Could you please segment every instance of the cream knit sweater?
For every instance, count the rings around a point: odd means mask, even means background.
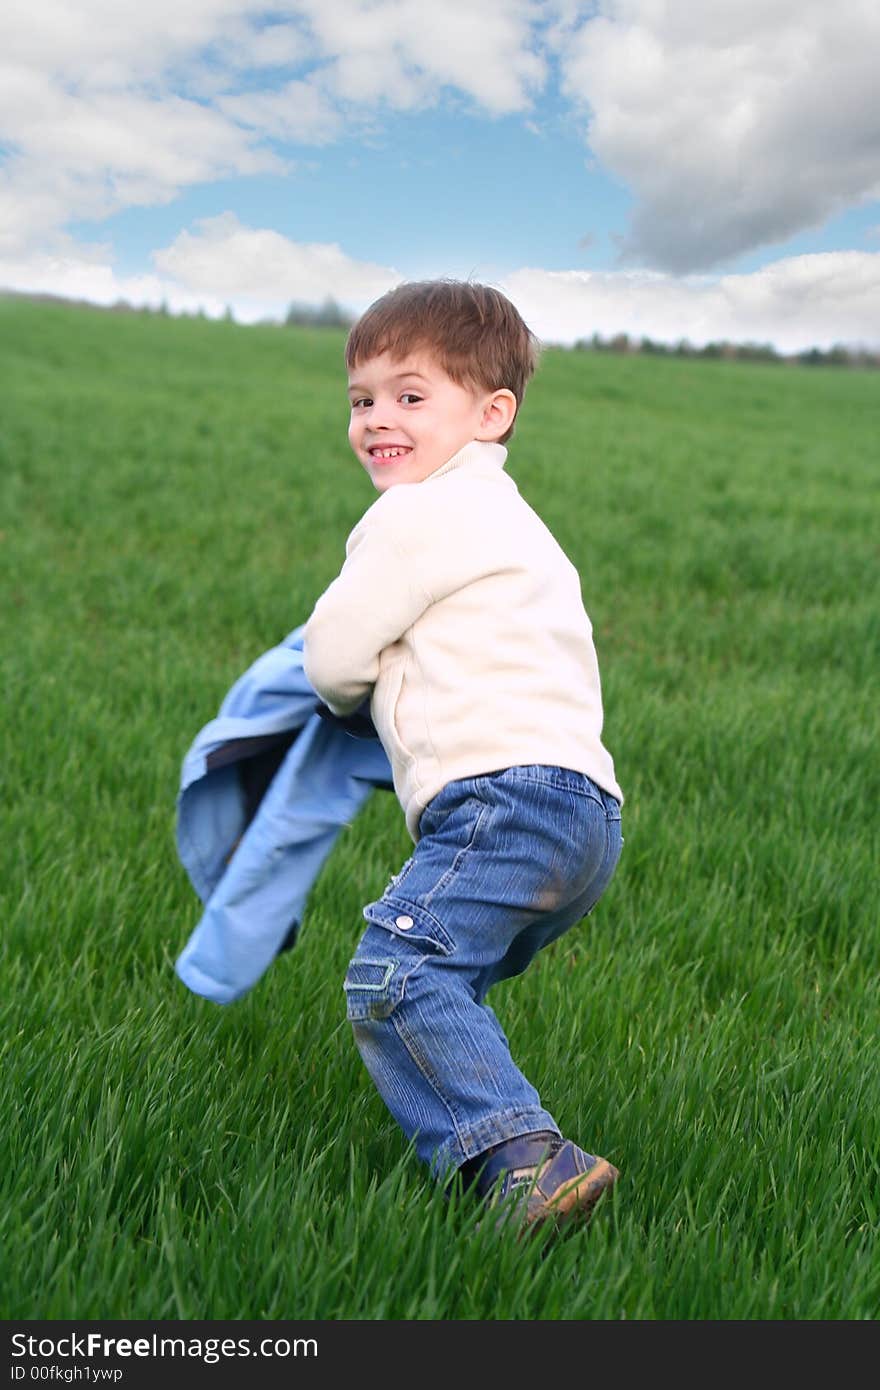
[[[583,772],[622,801],[611,757],[601,742],[602,708],[598,666],[577,570],[503,468],[508,451],[499,444],[471,442],[421,482],[392,486],[377,499],[350,533],[342,572],[319,599],[304,631],[304,673],[320,697],[338,716],[352,713],[371,691],[371,717],[391,764],[394,785],[412,840],[418,843],[420,813],[447,782],[517,765],[551,764]]]

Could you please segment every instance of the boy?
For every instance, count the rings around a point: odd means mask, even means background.
[[[484,997],[491,984],[524,971],[535,953],[588,914],[609,882],[620,854],[620,793],[611,758],[601,742],[602,710],[597,662],[577,571],[504,470],[505,444],[536,361],[536,340],[506,297],[482,284],[437,281],[402,284],[371,305],[347,339],[351,446],[380,495],[348,537],[343,570],[318,601],[304,631],[304,673],[334,716],[347,717],[367,698],[416,850],[377,901],[364,908],[367,927],[344,979],[348,1014],[360,1053],[385,1103],[438,1179],[460,1176],[525,1226],[586,1216],[618,1175],[612,1165],[569,1142],[511,1058],[506,1037]]]

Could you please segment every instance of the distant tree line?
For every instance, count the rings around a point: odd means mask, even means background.
[[[777,364],[799,363],[804,365],[878,369],[880,365],[880,350],[837,344],[828,349],[813,347],[791,354],[780,354],[771,343],[714,341],[697,348],[684,338],[673,344],[643,336],[638,338],[622,332],[606,338],[594,332],[591,337],[578,339],[573,345],[573,351],[610,353],[624,355],[639,354],[694,359],[740,361]],[[204,310],[172,311],[164,300],[159,306],[134,306],[122,299],[106,306],[49,293],[13,291],[0,288],[0,296],[118,313],[201,318],[206,318]],[[283,322],[284,326],[349,329],[356,319],[330,295],[319,305],[298,301],[291,302]],[[223,318],[228,322],[235,322],[233,308],[227,305]],[[263,325],[278,326],[278,319],[264,319]]]
[[[302,301],[294,301],[289,305],[283,321],[285,326],[302,326],[318,328],[339,328],[350,329],[355,320],[332,296],[327,296],[319,306]],[[226,322],[235,322],[233,308],[227,304],[223,317]],[[165,302],[151,312],[163,315],[170,313]],[[278,319],[266,319],[262,321],[264,326],[278,325]],[[113,307],[118,310],[132,307],[120,302]],[[195,316],[204,317],[203,311],[199,310]],[[181,316],[191,316],[184,312]]]
[[[646,337],[637,338],[621,333],[605,338],[595,332],[590,338],[577,339],[573,350],[621,354],[640,354],[673,357],[783,364],[796,363],[811,366],[829,366],[880,369],[880,351],[836,345],[826,350],[814,347],[791,354],[780,354],[772,344],[755,342],[734,343],[727,340],[713,341],[697,348],[684,338],[674,345]]]
[[[327,296],[320,306],[295,301],[289,306],[285,318],[285,326],[308,326],[326,328],[350,328],[355,320],[341,307],[332,296]]]

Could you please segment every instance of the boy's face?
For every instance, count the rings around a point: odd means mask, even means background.
[[[352,448],[380,493],[397,484],[421,482],[463,447],[474,440],[495,441],[509,429],[517,406],[512,391],[472,390],[453,381],[428,353],[424,351],[393,361],[386,352],[354,366],[349,377],[350,418],[349,438]]]

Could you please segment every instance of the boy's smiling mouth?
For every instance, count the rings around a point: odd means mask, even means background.
[[[370,457],[379,460],[386,461],[407,455],[412,452],[411,446],[394,445],[389,445],[385,446],[371,446],[368,451]]]

